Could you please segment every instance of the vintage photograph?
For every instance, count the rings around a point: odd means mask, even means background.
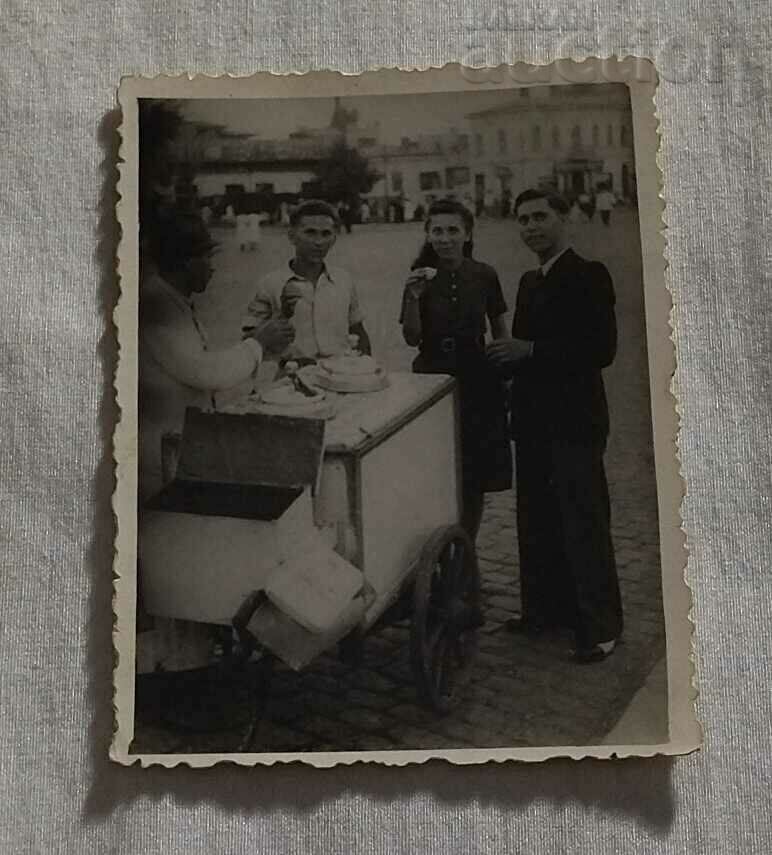
[[[291,78],[126,80],[122,87],[120,303],[115,313],[121,351],[116,386],[122,418],[116,432],[116,737],[112,757],[125,762],[303,759],[323,765],[355,758],[402,762],[436,756],[468,763],[503,757],[675,753],[676,716],[691,712],[690,630],[680,529],[675,404],[669,388],[673,368],[664,267],[653,78],[570,82],[554,70],[539,82],[479,85],[454,69],[419,73],[376,72],[357,79],[331,74]]]

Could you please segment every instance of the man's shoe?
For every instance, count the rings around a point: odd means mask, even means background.
[[[513,634],[523,635],[532,638],[540,637],[546,629],[546,623],[530,619],[525,619],[521,617],[511,618],[506,620],[503,625],[506,631]]]
[[[590,664],[603,661],[613,653],[616,647],[617,641],[616,639],[606,642],[602,642],[588,648],[579,648],[573,652],[574,661],[578,664]]]

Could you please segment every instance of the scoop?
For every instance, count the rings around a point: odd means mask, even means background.
[[[292,382],[295,389],[306,397],[318,397],[318,393],[310,387],[306,385],[298,373],[299,366],[297,362],[293,361],[288,361],[285,366],[286,375]]]

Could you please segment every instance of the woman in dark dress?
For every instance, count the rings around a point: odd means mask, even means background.
[[[459,385],[462,468],[463,526],[472,540],[476,539],[482,517],[484,493],[509,489],[512,481],[512,458],[502,381],[485,357],[485,336],[488,329],[495,340],[510,337],[503,317],[507,310],[498,276],[492,267],[472,258],[472,236],[474,217],[468,209],[454,199],[438,200],[430,206],[425,224],[426,240],[405,286],[400,320],[406,343],[420,348],[412,369],[417,373],[443,373],[455,376]]]

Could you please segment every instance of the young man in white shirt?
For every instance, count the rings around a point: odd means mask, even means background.
[[[310,359],[341,354],[350,348],[349,335],[358,336],[358,350],[368,355],[371,350],[370,341],[366,331],[355,285],[346,270],[326,265],[326,257],[336,241],[340,226],[337,211],[325,201],[311,200],[300,204],[291,215],[288,236],[295,249],[295,254],[286,267],[273,271],[261,279],[242,325],[243,335],[251,335],[269,321],[279,318],[291,319],[295,334],[294,344],[285,357],[305,357]]]

